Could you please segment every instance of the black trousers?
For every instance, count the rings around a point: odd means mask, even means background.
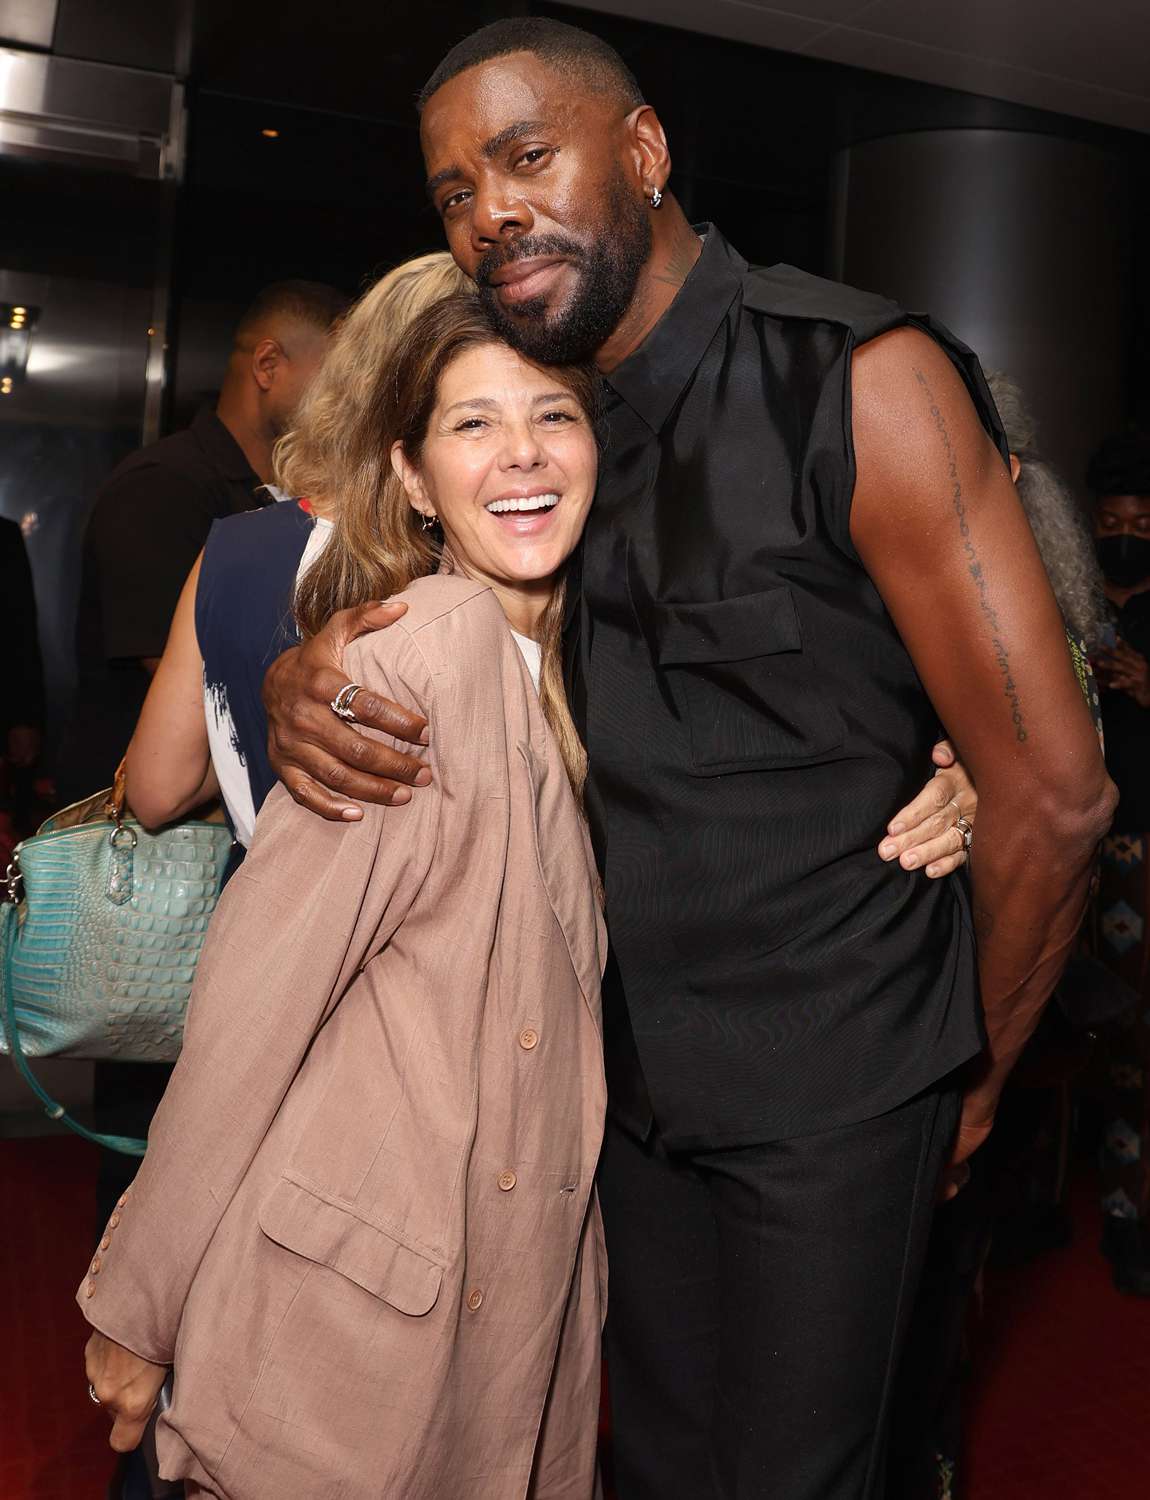
[[[97,1061],[94,1066],[93,1113],[95,1128],[102,1133],[144,1138],[172,1075],[174,1066],[167,1064]],[[119,1197],[132,1182],[139,1168],[141,1159],[101,1148],[97,1180],[95,1238],[99,1240]]]
[[[957,1127],[959,1095],[949,1081],[886,1115],[823,1134],[733,1150],[668,1154],[656,1137],[644,1143],[609,1123],[599,1177],[610,1271],[610,1300],[606,1338],[617,1500],[867,1500],[882,1493],[884,1437],[893,1378],[928,1239],[938,1180]]]

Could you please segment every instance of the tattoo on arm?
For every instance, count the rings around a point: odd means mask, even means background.
[[[1003,682],[1003,692],[1010,704],[1017,742],[1025,742],[1028,737],[1018,691],[1013,678],[1008,647],[1001,634],[997,613],[990,599],[988,584],[971,535],[956,459],[945,420],[922,370],[915,369],[915,376],[930,404],[930,413],[943,445],[947,461],[953,508],[957,521],[970,576],[978,592],[980,609],[991,630],[996,659]]]

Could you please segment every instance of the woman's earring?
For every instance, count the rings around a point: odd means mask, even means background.
[[[661,189],[656,186],[651,193],[650,204],[651,208],[656,210],[660,207],[663,200],[663,194]]]
[[[423,531],[430,531],[437,524],[438,518],[435,513],[422,513],[421,526]]]

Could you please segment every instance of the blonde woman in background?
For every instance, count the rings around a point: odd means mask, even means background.
[[[206,802],[221,797],[240,852],[250,845],[257,813],[275,782],[266,754],[267,724],[260,697],[263,674],[274,657],[297,640],[291,603],[297,582],[327,544],[339,496],[330,492],[330,475],[343,472],[350,435],[356,431],[382,371],[393,368],[410,323],[426,307],[472,285],[445,251],[408,260],[382,277],[352,307],[334,331],[322,368],[299,407],[294,427],[275,448],[275,482],[281,492],[295,498],[216,522],[183,590],[162,661],[155,675],[127,756],[127,790],[130,807],[145,826],[158,828]],[[397,605],[380,611],[378,619],[386,623],[402,612]],[[413,723],[397,727],[418,735]]]

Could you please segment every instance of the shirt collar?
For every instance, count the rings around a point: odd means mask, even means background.
[[[714,226],[706,223],[693,227],[703,238],[702,251],[680,291],[641,345],[607,377],[608,386],[656,432],[660,430],[690,380],[740,288],[748,264]]]
[[[207,409],[198,412],[191,426],[192,433],[214,469],[227,480],[246,482],[251,490],[261,486],[261,479],[252,469],[241,447],[215,412]]]

